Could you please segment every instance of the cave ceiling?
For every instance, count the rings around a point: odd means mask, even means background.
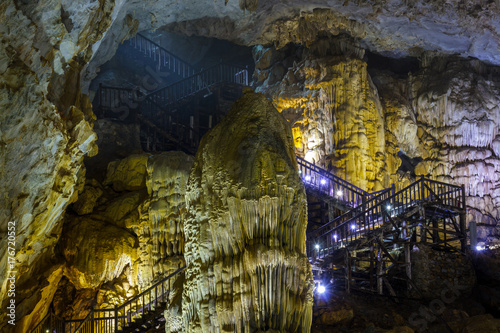
[[[391,0],[325,1],[238,1],[181,1],[125,1],[115,2],[111,14],[112,24],[103,34],[103,39],[93,44],[93,56],[84,79],[92,79],[96,68],[111,57],[119,43],[137,31],[161,28],[187,35],[223,38],[242,45],[273,44],[279,48],[290,42],[306,44],[312,43],[319,34],[346,34],[359,41],[362,47],[389,57],[420,56],[426,51],[441,54],[450,54],[476,58],[493,65],[500,65],[500,25],[498,1],[465,0],[432,1],[395,1]]]

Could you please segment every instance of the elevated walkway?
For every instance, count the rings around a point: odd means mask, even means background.
[[[127,47],[127,51],[136,53],[136,54],[146,58],[149,62],[154,67],[156,72],[163,72],[167,71],[175,74],[182,78],[186,78],[196,73],[196,69],[192,66],[166,49],[162,47],[157,43],[148,38],[143,35],[138,33],[133,37],[125,42],[123,45]]]
[[[353,207],[347,212],[307,234],[307,253],[314,270],[319,274],[326,272],[333,274],[335,279],[344,281],[346,290],[354,289],[381,294],[388,292],[390,296],[400,297],[402,292],[407,296],[418,291],[412,280],[411,265],[411,249],[414,244],[423,243],[440,250],[464,252],[466,245],[466,232],[465,217],[466,211],[464,187],[422,178],[396,193],[393,187],[371,194],[359,193],[358,189],[345,186],[342,190],[350,200],[337,199],[341,204]],[[342,182],[336,182],[331,176],[329,181],[323,183],[319,190],[328,195],[335,195],[335,190],[341,186]],[[313,186],[318,192],[318,182],[311,185],[308,178],[304,182],[306,187]],[[327,171],[317,172],[324,177]]]
[[[30,333],[113,333],[144,332],[156,328],[162,328],[164,333],[165,320],[163,316],[163,312],[169,304],[173,282],[182,274],[185,267],[183,267],[154,284],[143,292],[134,297],[121,305],[114,308],[98,309],[92,309],[85,319],[77,320],[64,320],[51,313],[47,314],[44,318]]]
[[[397,296],[401,290],[409,293],[416,289],[411,276],[411,248],[413,244],[423,243],[448,251],[463,251],[465,247],[465,191],[462,187],[422,178],[397,193],[394,186],[377,192],[369,193],[339,177],[297,156],[299,171],[308,194],[317,198],[345,213],[324,223],[320,222],[318,227],[307,234],[307,254],[316,273],[330,272],[334,277],[343,280],[348,291],[355,289],[380,294],[388,293],[392,296]],[[203,133],[199,112],[179,112],[179,102],[201,100],[212,94],[216,85],[248,86],[248,71],[243,68],[222,63],[195,73],[178,59],[165,52],[159,46],[139,35],[133,43],[135,48],[158,63],[158,68],[173,68],[184,79],[147,94],[141,94],[137,90],[100,86],[96,100],[101,111],[117,113],[117,108],[137,110],[137,119],[146,138],[145,151],[154,151],[153,145],[161,139],[160,149],[180,149],[194,154]],[[119,307],[111,309],[93,310],[85,320],[62,321],[50,313],[33,332],[44,332],[49,325],[54,331],[75,332],[121,332],[144,331],[161,320],[163,311],[167,305],[170,281],[181,269]],[[206,129],[214,126],[221,115],[209,113]]]

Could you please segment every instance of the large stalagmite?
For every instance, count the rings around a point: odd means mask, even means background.
[[[297,171],[292,135],[289,125],[264,96],[256,93],[247,93],[237,102],[220,124],[204,137],[200,145],[190,177],[186,197],[188,216],[184,224],[186,268],[182,308],[185,332],[309,332],[311,326],[313,281],[309,263],[305,255],[306,207],[305,191]]]

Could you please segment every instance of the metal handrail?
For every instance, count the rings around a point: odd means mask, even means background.
[[[173,54],[158,44],[146,37],[138,33],[129,40],[129,45],[132,46],[140,52],[157,62],[158,67],[163,67],[179,75],[184,78],[188,77],[194,74],[195,72],[194,68],[189,64]]]
[[[225,82],[233,83],[248,86],[248,70],[238,66],[227,64],[217,64],[190,76],[180,80],[167,86],[156,90],[148,94],[143,94],[139,89],[113,87],[100,85],[97,96],[98,103],[100,108],[107,108],[111,109],[116,108],[121,104],[139,103],[144,114],[150,111],[153,106],[161,109],[184,98],[208,88],[214,84]]]
[[[314,239],[309,241],[308,248],[310,252],[312,247],[318,245],[318,256],[324,256],[331,253],[336,249],[340,248],[345,243],[358,239],[369,231],[377,229],[382,225],[386,223],[390,218],[401,214],[408,209],[423,201],[433,201],[438,200],[442,205],[465,210],[464,191],[463,187],[458,186],[428,179],[422,178],[399,191],[384,199],[380,200],[379,197],[374,197],[376,203],[349,218],[350,211],[342,216],[331,222],[342,222]]]
[[[166,302],[169,293],[171,289],[171,278],[185,269],[185,265],[169,275],[118,307],[103,309],[92,309],[84,319],[80,320],[68,320],[64,321],[50,311],[30,333],[44,333],[48,330],[53,331],[69,333],[86,333],[90,332],[94,333],[103,332],[112,333],[124,328],[137,316],[144,316],[146,312],[157,308],[159,304]],[[168,287],[164,286],[168,281]],[[47,326],[47,320],[51,320]]]
[[[64,322],[60,317],[56,316],[53,312],[48,312],[44,317],[31,332],[34,333],[46,333],[47,329],[53,328],[57,330],[57,332],[62,332],[63,330]]]
[[[247,69],[233,65],[221,63],[210,67],[165,87],[156,90],[146,95],[141,102],[140,107],[143,114],[151,111],[154,106],[162,109],[166,106],[206,89],[208,94],[208,88],[213,85],[219,83],[226,82],[244,85],[248,85],[248,73]]]

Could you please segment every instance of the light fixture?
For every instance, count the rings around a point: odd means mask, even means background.
[[[355,230],[356,229],[356,225],[354,224],[352,224],[351,227],[352,230]]]
[[[325,291],[326,290],[324,286],[320,284],[318,286],[318,292],[319,294],[323,294]]]
[[[336,197],[341,197],[342,195],[342,191],[341,190],[337,190],[336,195],[338,196]]]
[[[310,182],[311,180],[311,176],[307,175],[306,175],[304,179],[305,179],[306,182]]]
[[[326,183],[326,180],[325,179],[321,179],[320,183],[323,185],[327,184]]]
[[[337,234],[334,234],[334,238],[336,242],[338,237]]]
[[[319,248],[319,244],[316,244],[315,247],[318,251],[320,247]]]
[[[389,203],[386,207],[387,210],[391,210],[392,208],[392,207]]]
[[[477,251],[481,251],[485,250],[485,247],[483,247],[479,245],[477,245],[476,248]]]

